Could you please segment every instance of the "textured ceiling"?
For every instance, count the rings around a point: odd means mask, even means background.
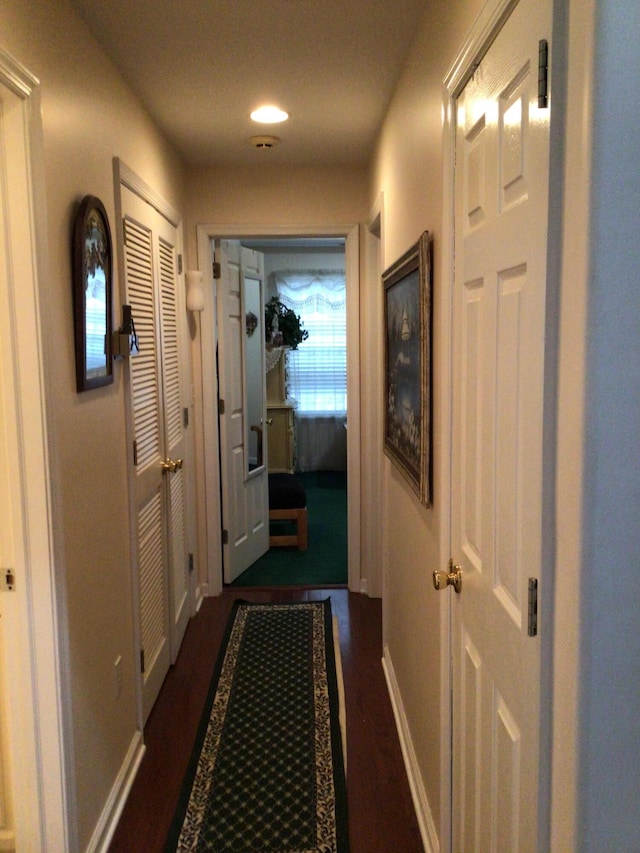
[[[275,163],[295,165],[364,164],[367,160],[427,0],[70,0],[152,116],[189,165],[250,164],[267,159]],[[261,126],[251,122],[249,112],[263,102],[275,102],[291,114],[285,125]],[[254,149],[248,141],[251,136],[267,133],[281,137],[280,145],[268,151]]]

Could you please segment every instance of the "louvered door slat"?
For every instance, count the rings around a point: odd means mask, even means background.
[[[140,472],[156,461],[160,454],[159,393],[157,371],[157,355],[155,329],[155,315],[153,282],[152,232],[132,219],[125,219],[125,260],[128,294],[139,342],[140,351],[131,361],[132,402],[138,465]]]
[[[179,360],[177,325],[175,283],[175,255],[173,247],[161,240],[159,256],[160,260],[160,274],[162,309],[163,372],[165,415],[165,424],[168,444],[172,445],[181,438],[183,427],[181,413]]]
[[[140,598],[142,647],[145,654],[145,672],[152,672],[153,663],[160,653],[166,641],[166,625],[167,621],[165,588],[164,543],[161,533],[163,524],[162,499],[161,491],[156,491],[147,505],[143,507],[138,516],[139,557]]]
[[[173,601],[182,602],[187,594],[188,586],[188,569],[186,557],[186,537],[184,507],[185,503],[185,497],[184,492],[185,480],[183,471],[178,471],[171,479],[170,495],[171,509],[171,531],[173,578]]]

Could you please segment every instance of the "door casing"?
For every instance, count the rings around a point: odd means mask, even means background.
[[[347,374],[348,414],[347,450],[348,460],[348,586],[351,591],[361,592],[360,473],[360,437],[359,328],[359,226],[353,224],[328,227],[234,226],[212,224],[197,226],[198,269],[204,274],[205,307],[201,324],[201,342],[202,376],[208,379],[202,382],[203,458],[205,469],[205,507],[201,509],[200,519],[205,517],[206,535],[207,579],[199,591],[200,595],[218,595],[222,591],[220,474],[219,457],[219,435],[217,419],[217,385],[209,379],[216,376],[215,299],[215,283],[213,279],[211,243],[214,239],[334,237],[345,238],[345,263],[347,287]]]
[[[40,85],[36,77],[4,51],[0,49],[0,130],[3,136],[0,162],[3,203],[0,226],[3,230],[3,262],[6,274],[0,278],[3,308],[0,336],[3,346],[1,386],[6,424],[0,425],[2,448],[0,456],[10,488],[4,508],[3,569],[12,568],[15,574],[15,591],[2,593],[0,645],[4,657],[0,664],[4,683],[12,687],[3,696],[3,721],[10,733],[6,783],[13,804],[1,840],[32,851],[77,849],[77,798],[73,772],[66,600],[63,578],[62,508],[56,474],[55,433],[50,403],[56,392],[43,352],[43,318],[47,312],[48,257]]]

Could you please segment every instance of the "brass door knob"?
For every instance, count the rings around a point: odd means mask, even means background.
[[[454,587],[455,593],[460,594],[462,587],[462,569],[459,565],[454,565],[452,560],[449,561],[449,572],[435,570],[433,573],[433,581],[435,589],[439,591],[450,585]]]
[[[168,458],[160,463],[161,468],[163,473],[174,473],[182,468],[183,464],[183,460],[179,458],[180,459],[175,460]]]

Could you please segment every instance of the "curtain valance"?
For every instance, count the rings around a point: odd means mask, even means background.
[[[308,311],[344,311],[346,304],[346,281],[344,272],[340,270],[308,270],[304,271],[286,270],[269,273],[268,282],[268,292],[272,295],[278,294],[278,298],[299,314],[304,308]]]

